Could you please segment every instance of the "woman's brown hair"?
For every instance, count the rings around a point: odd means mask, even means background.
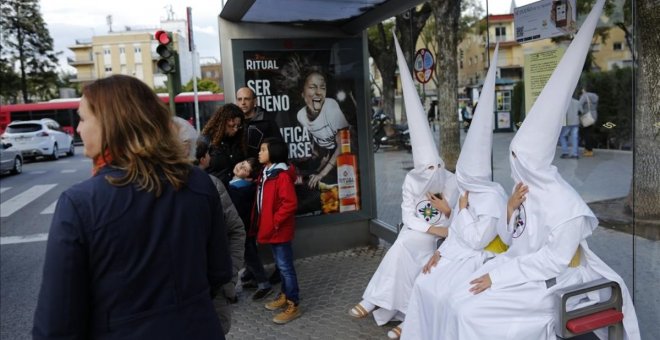
[[[82,92],[88,103],[91,111],[100,122],[102,134],[102,144],[100,157],[110,156],[105,161],[112,166],[127,171],[124,177],[106,177],[110,184],[120,186],[135,183],[141,189],[160,195],[163,188],[162,180],[163,176],[177,191],[186,183],[191,167],[185,156],[183,147],[172,127],[172,116],[168,109],[158,96],[144,83],[136,78],[123,75],[114,75],[96,81],[85,87]]]
[[[244,114],[238,106],[234,104],[227,104],[220,107],[208,121],[204,127],[201,134],[209,138],[210,145],[215,146],[219,146],[225,136],[227,122],[236,118],[241,118],[241,126],[244,121]],[[242,134],[242,129],[240,129],[234,137],[238,138],[238,142],[242,149],[244,149]]]

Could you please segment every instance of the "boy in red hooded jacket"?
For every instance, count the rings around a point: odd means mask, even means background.
[[[299,306],[299,290],[296,272],[294,266],[291,242],[294,236],[295,222],[295,214],[297,207],[297,198],[294,186],[296,175],[294,167],[287,164],[288,158],[288,148],[285,142],[278,138],[268,138],[262,142],[258,156],[258,160],[264,167],[263,172],[258,179],[257,197],[252,222],[258,227],[257,236],[257,242],[261,244],[270,244],[275,262],[280,271],[281,281],[281,292],[276,299],[266,304],[265,308],[274,311],[283,308],[285,310],[273,317],[273,323],[284,324],[302,315]]]

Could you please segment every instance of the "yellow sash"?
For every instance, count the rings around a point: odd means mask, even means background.
[[[569,267],[574,268],[579,266],[580,264],[581,251],[581,247],[579,245],[574,255],[569,264]]]
[[[508,246],[498,237],[500,236],[496,236],[483,250],[488,251],[499,254],[505,252],[508,248]]]

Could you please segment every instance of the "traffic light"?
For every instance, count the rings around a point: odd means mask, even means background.
[[[158,42],[158,45],[156,51],[161,58],[157,61],[157,66],[160,71],[165,74],[175,73],[177,72],[176,55],[173,44],[172,33],[166,31],[160,30],[155,33],[155,38]]]

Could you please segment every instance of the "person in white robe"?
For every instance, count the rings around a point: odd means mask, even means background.
[[[598,225],[598,220],[576,191],[562,178],[552,164],[562,119],[578,80],[605,0],[598,0],[533,106],[510,145],[510,161],[513,178],[518,188],[523,184],[529,187],[526,194],[514,193],[514,200],[522,203],[515,211],[509,206],[508,236],[502,239],[510,245],[508,251],[488,262],[457,287],[448,298],[444,311],[437,321],[441,339],[556,339],[554,316],[558,308],[553,296],[556,290],[602,278],[619,282],[623,297],[624,339],[640,339],[636,314],[627,288],[622,279],[589,249],[586,239]],[[590,294],[575,303],[586,304],[602,298],[598,294]]]
[[[396,240],[383,259],[370,281],[363,295],[363,300],[349,311],[350,315],[357,318],[367,317],[372,311],[377,324],[382,325],[392,320],[404,320],[410,293],[414,282],[428,259],[436,249],[439,237],[446,237],[451,214],[451,208],[457,200],[458,194],[454,175],[444,169],[444,164],[438,153],[431,131],[427,123],[424,111],[413,85],[411,76],[397,41],[396,43],[399,65],[404,92],[404,97],[411,139],[414,167],[405,177],[402,189],[402,214],[403,226]],[[400,330],[395,327],[389,337],[398,338]]]
[[[496,46],[493,59],[485,80],[478,105],[458,159],[456,173],[458,188],[461,195],[458,205],[453,209],[454,215],[449,228],[448,236],[423,269],[423,274],[417,277],[411,294],[405,321],[402,325],[402,339],[440,339],[437,320],[444,306],[447,297],[455,286],[467,278],[483,265],[485,261],[506,250],[506,246],[497,235],[499,231],[506,232],[506,209],[507,195],[501,185],[492,181],[491,157],[493,133],[495,84],[498,50],[499,46]]]

